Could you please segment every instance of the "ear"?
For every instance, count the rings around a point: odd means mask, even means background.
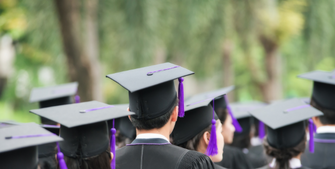
[[[178,118],[178,106],[176,106],[173,111],[171,116],[171,120],[172,122],[176,122]]]
[[[132,116],[128,115],[129,120],[132,121],[131,118],[131,117]]]
[[[202,139],[203,139],[206,145],[207,146],[208,146],[210,138],[210,134],[207,130],[203,135]]]
[[[114,157],[112,152],[110,152],[111,156],[111,158],[110,163],[112,161]]]
[[[319,122],[320,121],[319,117],[315,116],[313,117],[312,118],[312,119],[314,123],[315,124]]]

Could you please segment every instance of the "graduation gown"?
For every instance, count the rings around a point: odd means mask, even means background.
[[[224,151],[223,155],[223,159],[221,162],[215,163],[225,168],[234,169],[251,169],[253,168],[250,163],[247,159],[245,154],[239,149],[228,145],[225,145],[223,151]]]
[[[274,169],[267,165],[266,166],[259,168],[256,169]],[[311,169],[303,166],[301,167],[297,168],[293,168],[296,169]]]
[[[216,164],[214,164],[214,168],[217,169],[227,169],[223,167]]]
[[[314,153],[310,153],[308,149],[308,148],[306,148],[305,153],[302,155],[301,160],[303,165],[309,167],[313,169],[335,169],[335,159],[334,161],[335,153],[335,133],[317,133],[314,137],[314,147],[315,145]],[[309,147],[309,145],[305,146]]]
[[[246,153],[247,160],[249,161],[253,168],[259,168],[268,164],[271,160],[266,154],[265,155],[264,149],[262,145],[256,145],[258,146],[253,146],[248,149],[248,153]]]
[[[117,150],[116,153],[116,169],[215,169],[214,165],[209,157],[204,154],[198,152],[185,149],[171,144],[167,141],[163,139],[159,138],[153,138],[149,139],[136,139],[130,144]]]

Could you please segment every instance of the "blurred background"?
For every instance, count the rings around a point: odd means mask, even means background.
[[[82,101],[99,100],[109,104],[128,103],[128,92],[114,82],[106,78],[105,75],[117,72],[165,62],[171,62],[193,70],[196,74],[185,79],[185,96],[189,95],[236,84],[236,90],[229,95],[231,102],[238,101],[258,100],[267,102],[294,97],[307,97],[311,95],[312,82],[296,78],[298,74],[317,69],[331,71],[335,69],[335,1],[295,0],[144,0],[137,1],[129,0],[0,0],[0,120],[16,120],[20,122],[39,121],[39,117],[27,112],[38,107],[38,103],[29,103],[30,90],[34,87],[42,87],[78,81],[80,86],[78,91]]]

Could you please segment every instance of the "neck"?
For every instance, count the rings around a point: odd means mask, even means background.
[[[322,127],[328,126],[331,127],[335,127],[335,125],[331,124],[326,124],[328,125],[319,124],[321,125],[316,125],[317,128]]]
[[[302,153],[300,153],[300,154],[292,158],[296,158],[300,160],[301,158]]]
[[[168,139],[169,141],[169,137],[170,133],[169,130],[168,130],[163,127],[163,128],[156,129],[144,130],[140,130],[136,129],[137,135],[144,134],[150,134],[148,133],[154,134],[158,134],[162,135]]]

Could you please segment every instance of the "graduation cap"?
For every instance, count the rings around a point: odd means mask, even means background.
[[[73,103],[72,102],[71,96],[75,94],[76,94],[78,86],[78,82],[72,82],[74,83],[70,83],[56,86],[39,88],[34,88],[31,93],[30,98],[30,102],[39,102],[39,107],[42,108],[50,107],[55,106],[67,104]],[[43,118],[41,118],[41,122],[44,124],[48,124],[55,125],[56,123],[50,120]],[[79,96],[76,96],[76,102],[79,102]]]
[[[251,102],[235,103],[230,103],[230,107],[232,111],[235,118],[236,118],[243,130],[242,132],[236,132],[234,133],[234,137],[236,136],[245,135],[250,133],[251,126],[253,125],[254,121],[254,120],[249,112],[249,111],[257,109],[262,107],[266,105],[265,103],[257,101],[249,101]],[[259,131],[258,129],[259,138],[261,138],[262,139],[265,135],[265,131],[264,124],[260,121],[259,120],[258,127]]]
[[[171,135],[173,139],[173,144],[179,145],[185,143],[193,138],[202,131],[211,125],[211,134],[208,147],[207,146],[206,154],[210,156],[215,155],[218,153],[216,138],[216,127],[215,125],[218,118],[211,104],[209,104],[211,101],[214,102],[214,97],[212,100],[208,99],[202,100],[202,97],[194,96],[197,98],[192,98],[185,102],[185,108],[185,117],[178,119],[175,125],[175,127]]]
[[[314,81],[312,99],[319,105],[326,109],[335,110],[335,101],[334,103],[335,97],[335,70],[331,72],[319,71],[314,71],[299,75],[297,77],[302,78]]]
[[[136,135],[136,130],[134,126],[132,124],[128,117],[129,116],[124,116],[126,117],[121,117],[117,119],[115,119],[115,129],[119,130],[123,135],[130,139],[135,139]],[[129,109],[129,104],[118,104],[120,105],[115,105],[116,107],[121,109],[123,110],[127,110],[128,107]],[[108,125],[110,129],[113,127],[113,120],[108,120]]]
[[[253,116],[263,122],[267,125],[267,140],[269,144],[273,147],[280,149],[295,147],[297,145],[304,139],[305,135],[305,120],[314,116],[319,116],[323,114],[320,111],[312,107],[304,102],[300,99],[295,98],[281,102],[272,104],[255,110],[249,111]],[[311,152],[315,151],[314,150],[313,133],[314,130],[313,125],[313,121],[310,119],[309,122],[310,142],[309,146]]]
[[[213,101],[215,102],[211,103],[214,108],[216,112],[224,111],[227,109],[233,121],[233,124],[236,130],[236,132],[242,132],[242,128],[234,116],[231,109],[229,105],[229,102],[226,96],[227,93],[233,90],[234,90],[235,87],[233,86],[229,86],[231,87],[221,88],[221,89],[209,92],[198,94],[187,100],[187,102],[199,102],[199,103],[204,105],[206,103],[204,102],[201,103],[201,101],[205,100],[209,100],[216,99]],[[213,103],[214,103],[215,106],[213,106]],[[199,101],[200,99],[200,103]]]
[[[54,156],[55,154],[55,147],[57,146],[56,143],[46,143],[48,144],[39,145],[38,148],[38,157],[41,158],[50,156]],[[60,126],[54,125],[50,125],[42,124],[40,126],[52,133],[58,136],[59,134]]]
[[[38,125],[34,123],[28,123],[24,124],[12,125],[11,127],[1,128],[0,131],[0,163],[2,169],[25,168],[37,168],[38,162],[38,150],[37,146],[39,145],[61,141],[64,140],[63,139],[53,134],[42,128]]]
[[[111,79],[129,91],[129,105],[130,111],[135,112],[136,114],[135,118],[147,120],[156,118],[165,114],[169,112],[171,108],[175,103],[177,98],[177,94],[175,90],[174,84],[173,80],[178,79],[179,81],[178,97],[179,101],[179,117],[184,117],[184,104],[183,79],[182,77],[194,74],[194,72],[180,66],[169,63],[160,64],[126,71],[107,75],[107,77]]]
[[[66,141],[59,143],[60,150],[67,156],[73,158],[79,158],[84,159],[98,155],[106,151],[110,144],[111,150],[115,155],[115,131],[114,127],[111,131],[112,133],[111,139],[109,139],[109,135],[108,126],[106,121],[109,120],[119,118],[124,116],[133,115],[134,113],[123,110],[116,107],[117,106],[110,105],[96,101],[92,101],[88,102],[85,102],[52,107],[34,110],[30,110],[30,112],[36,114],[45,118],[50,119],[61,124],[60,131],[60,136]],[[115,158],[113,158],[113,166],[115,163]]]

